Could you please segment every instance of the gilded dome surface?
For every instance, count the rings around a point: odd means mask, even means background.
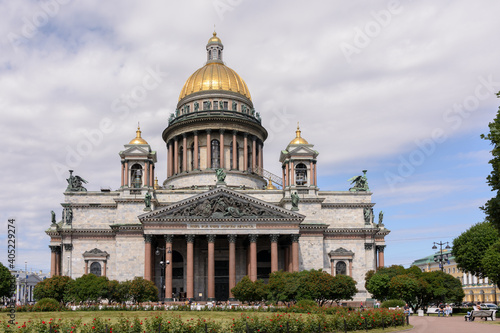
[[[296,136],[289,144],[308,144],[307,140],[301,137],[301,132],[299,126],[299,124],[297,124]]]
[[[211,62],[194,72],[188,79],[184,85],[179,96],[179,100],[191,94],[202,91],[219,90],[224,90],[241,94],[251,100],[251,96],[248,88],[246,84],[240,76],[235,71],[221,63]]]
[[[130,144],[148,144],[146,140],[144,140],[141,136],[141,131],[139,126],[136,132],[136,138],[132,139],[129,143]]]

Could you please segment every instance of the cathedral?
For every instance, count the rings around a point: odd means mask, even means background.
[[[166,144],[167,168],[157,174],[167,175],[162,184],[158,183],[156,170],[157,154],[143,137],[139,127],[135,137],[119,152],[121,183],[118,190],[86,191],[86,180],[70,171],[62,205],[62,219],[57,221],[53,212],[51,225],[45,233],[50,237],[51,275],[67,275],[74,278],[90,273],[121,281],[142,277],[155,283],[160,293],[159,298],[166,301],[190,299],[197,301],[232,300],[231,289],[247,274],[251,280],[267,279],[270,273],[279,270],[294,272],[312,269],[321,269],[333,275],[342,274],[351,276],[357,283],[358,292],[353,300],[362,302],[371,297],[364,288],[365,272],[384,266],[385,237],[390,231],[384,227],[382,212],[376,223],[365,169],[363,175],[353,177],[351,188],[338,191],[321,191],[317,179],[318,151],[304,138],[298,125],[294,136],[291,130],[289,144],[276,154],[276,162],[281,164],[282,172],[279,176],[264,169],[263,148],[268,134],[255,107],[247,83],[223,62],[223,44],[214,31],[206,46],[206,64],[191,75],[182,87],[175,112],[171,115],[161,136]]]

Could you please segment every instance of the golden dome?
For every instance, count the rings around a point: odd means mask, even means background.
[[[271,178],[269,178],[267,187],[265,188],[268,190],[274,190],[278,189],[272,184]]]
[[[220,38],[218,38],[216,33],[214,30],[213,35],[214,36],[209,39],[207,44],[214,43],[218,43],[222,44]]]
[[[240,76],[235,71],[221,63],[215,62],[211,62],[196,71],[188,78],[181,91],[179,98],[180,100],[189,95],[200,91],[223,90],[238,93],[246,97],[251,100],[251,96],[248,88],[246,84]]]
[[[301,132],[299,127],[299,123],[297,123],[296,138],[295,138],[289,143],[292,144],[308,144],[308,143],[305,139],[301,137]]]
[[[141,136],[141,131],[139,125],[136,132],[136,138],[132,139],[129,144],[148,144]]]

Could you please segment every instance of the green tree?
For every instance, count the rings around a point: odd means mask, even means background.
[[[44,298],[51,298],[56,300],[59,302],[63,302],[65,295],[66,289],[69,283],[74,280],[67,276],[55,276],[45,279],[35,285],[34,292],[34,297],[36,300],[40,300]]]
[[[332,280],[331,284],[328,298],[334,302],[338,303],[342,300],[352,300],[354,295],[358,292],[356,285],[357,282],[349,276],[345,275],[336,275]]]
[[[373,296],[375,298],[382,301],[386,300],[390,298],[389,285],[390,280],[394,277],[400,275],[407,274],[406,270],[403,266],[397,265],[393,265],[389,267],[384,267],[380,268],[377,272],[368,272],[365,276],[365,285],[367,289]]]
[[[13,277],[8,268],[6,267],[1,263],[0,264],[0,298],[3,297],[11,297],[13,293],[12,294],[12,289],[11,287],[14,282],[15,284],[15,279],[13,283]]]
[[[422,289],[422,285],[416,277],[411,274],[405,274],[392,277],[389,283],[389,291],[392,299],[399,299],[403,300],[414,308],[414,309],[418,308],[417,304],[419,303],[417,298],[420,293]]]
[[[482,266],[485,274],[489,279],[493,283],[500,287],[500,240],[490,246],[486,251],[481,261]]]
[[[153,281],[146,280],[141,277],[137,277],[130,281],[129,280],[128,288],[129,296],[134,303],[140,303],[150,301],[157,301],[159,292]]]
[[[334,294],[334,277],[331,275],[321,270],[313,270],[301,271],[298,276],[299,282],[296,299],[297,301],[306,300],[315,300],[321,307],[327,302],[331,300]]]
[[[471,273],[479,278],[483,278],[487,276],[485,272],[482,260],[490,246],[499,241],[499,234],[496,228],[489,222],[482,222],[473,226],[453,240],[453,245],[452,252],[455,257],[458,268],[466,272]],[[500,265],[499,261],[496,265]]]
[[[489,162],[492,167],[491,173],[487,177],[487,182],[492,191],[496,192],[494,197],[488,200],[485,205],[481,209],[486,213],[486,221],[490,222],[494,226],[500,231],[500,145],[500,107],[495,119],[489,125],[490,132],[487,134],[482,134],[481,138],[489,141],[493,147],[491,153],[493,158]],[[497,93],[497,97],[500,97],[500,93]]]
[[[270,274],[268,284],[268,299],[272,301],[277,303],[282,302],[295,302],[297,298],[297,294],[300,282],[299,273],[293,272],[276,271]]]
[[[69,282],[66,288],[64,300],[71,302],[97,302],[104,298],[106,298],[108,294],[108,279],[102,276],[98,277],[93,274],[85,274],[78,278]]]
[[[423,298],[427,304],[431,302],[461,303],[465,295],[463,291],[461,281],[449,274],[439,271],[433,271],[431,272],[426,272],[422,274],[422,279],[425,284],[425,290],[426,294]]]
[[[106,298],[107,298],[109,302],[113,302],[122,303],[126,301],[130,298],[129,294],[129,290],[130,282],[126,281],[122,282],[118,282],[117,280],[109,280],[108,282],[107,293]]]
[[[260,302],[266,299],[267,293],[267,286],[265,285],[263,280],[259,280],[252,282],[248,276],[244,276],[231,290],[235,298],[245,303],[251,303]]]

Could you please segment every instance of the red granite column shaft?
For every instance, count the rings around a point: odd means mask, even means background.
[[[257,171],[256,151],[257,147],[256,143],[256,139],[254,136],[252,139],[252,172],[256,173]]]
[[[153,163],[151,160],[150,165],[150,171],[149,173],[150,177],[149,186],[153,187],[154,185],[154,172]]]
[[[209,169],[211,168],[211,134],[210,136],[211,131],[209,130],[207,130],[207,134],[206,138],[207,142],[206,147],[206,158],[207,156],[206,163],[207,164],[206,168]]]
[[[187,243],[187,262],[186,269],[187,267],[186,278],[186,288],[187,298],[190,299],[194,298],[194,235],[186,235]]]
[[[56,275],[56,247],[54,246],[50,246],[51,254],[51,271],[50,276],[52,277]]]
[[[85,260],[85,274],[88,274],[88,260]]]
[[[176,137],[174,140],[174,153],[173,151],[174,159],[174,165],[173,170],[174,174],[178,174],[179,173],[179,169],[178,152],[179,152],[178,147],[178,140]]]
[[[274,272],[278,271],[278,243],[279,235],[270,235],[271,243],[271,273]]]
[[[233,151],[232,161],[232,165],[231,169],[235,170],[239,169],[237,167],[237,150],[236,131],[233,131],[232,152]]]
[[[145,187],[149,186],[149,166],[147,160],[144,165],[144,173],[143,186]]]
[[[256,244],[257,238],[258,235],[249,235],[250,245],[250,280],[252,281],[256,281],[257,279],[257,248]]]
[[[264,167],[263,162],[263,144],[262,142],[259,146],[259,163],[261,172],[260,175],[263,176],[263,165]]]
[[[185,133],[183,135],[183,158],[182,169],[184,172],[187,171],[187,137]]]
[[[196,169],[194,170],[199,169],[198,160],[199,159],[198,154],[198,149],[199,151],[198,144],[199,146],[198,137],[198,132],[196,131],[194,131],[194,144],[193,146],[194,150],[194,154],[193,168]]]
[[[334,276],[335,276],[334,265],[334,260],[332,259],[330,260],[331,268],[331,275]]]
[[[121,187],[125,186],[124,185],[124,165],[122,161],[121,166]]]
[[[352,277],[352,259],[349,259],[349,276]]]
[[[55,272],[56,276],[60,276],[61,274],[61,250],[58,246],[56,252],[56,263]]]
[[[384,251],[385,245],[380,245],[382,246],[378,246],[379,250],[379,255],[378,253],[379,259],[379,268],[384,267]]]
[[[294,174],[294,165],[293,161],[290,161],[290,186],[291,186],[295,185]]]
[[[208,301],[215,301],[215,250],[214,246],[215,240],[215,235],[207,235],[208,247],[207,278],[207,297]]]
[[[103,276],[106,277],[107,275],[106,276],[107,268],[107,262],[105,259],[103,262]]]
[[[244,148],[243,165],[243,171],[247,171],[248,169],[248,146],[247,148],[248,142],[247,136],[248,138],[248,136],[245,132],[244,137],[244,142],[243,140]]]
[[[144,279],[150,281],[152,281],[151,272],[152,271],[151,266],[151,246],[152,236],[150,235],[144,235],[145,243],[145,254],[144,275]]]
[[[237,235],[228,235],[229,247],[229,297],[230,299],[234,299],[234,295],[232,294],[231,289],[235,287],[236,283],[236,251],[235,244]]]
[[[129,185],[128,169],[128,162],[125,162],[125,183],[124,185],[128,187]]]
[[[172,284],[173,272],[172,251],[172,247],[173,235],[165,235],[165,263],[165,299],[168,301],[172,301]]]
[[[167,177],[171,177],[173,173],[173,148],[172,141],[169,141],[168,145],[168,152],[167,171]]]
[[[292,262],[293,272],[299,272],[299,245],[298,240],[300,236],[299,234],[295,234],[293,235],[292,236]]]

